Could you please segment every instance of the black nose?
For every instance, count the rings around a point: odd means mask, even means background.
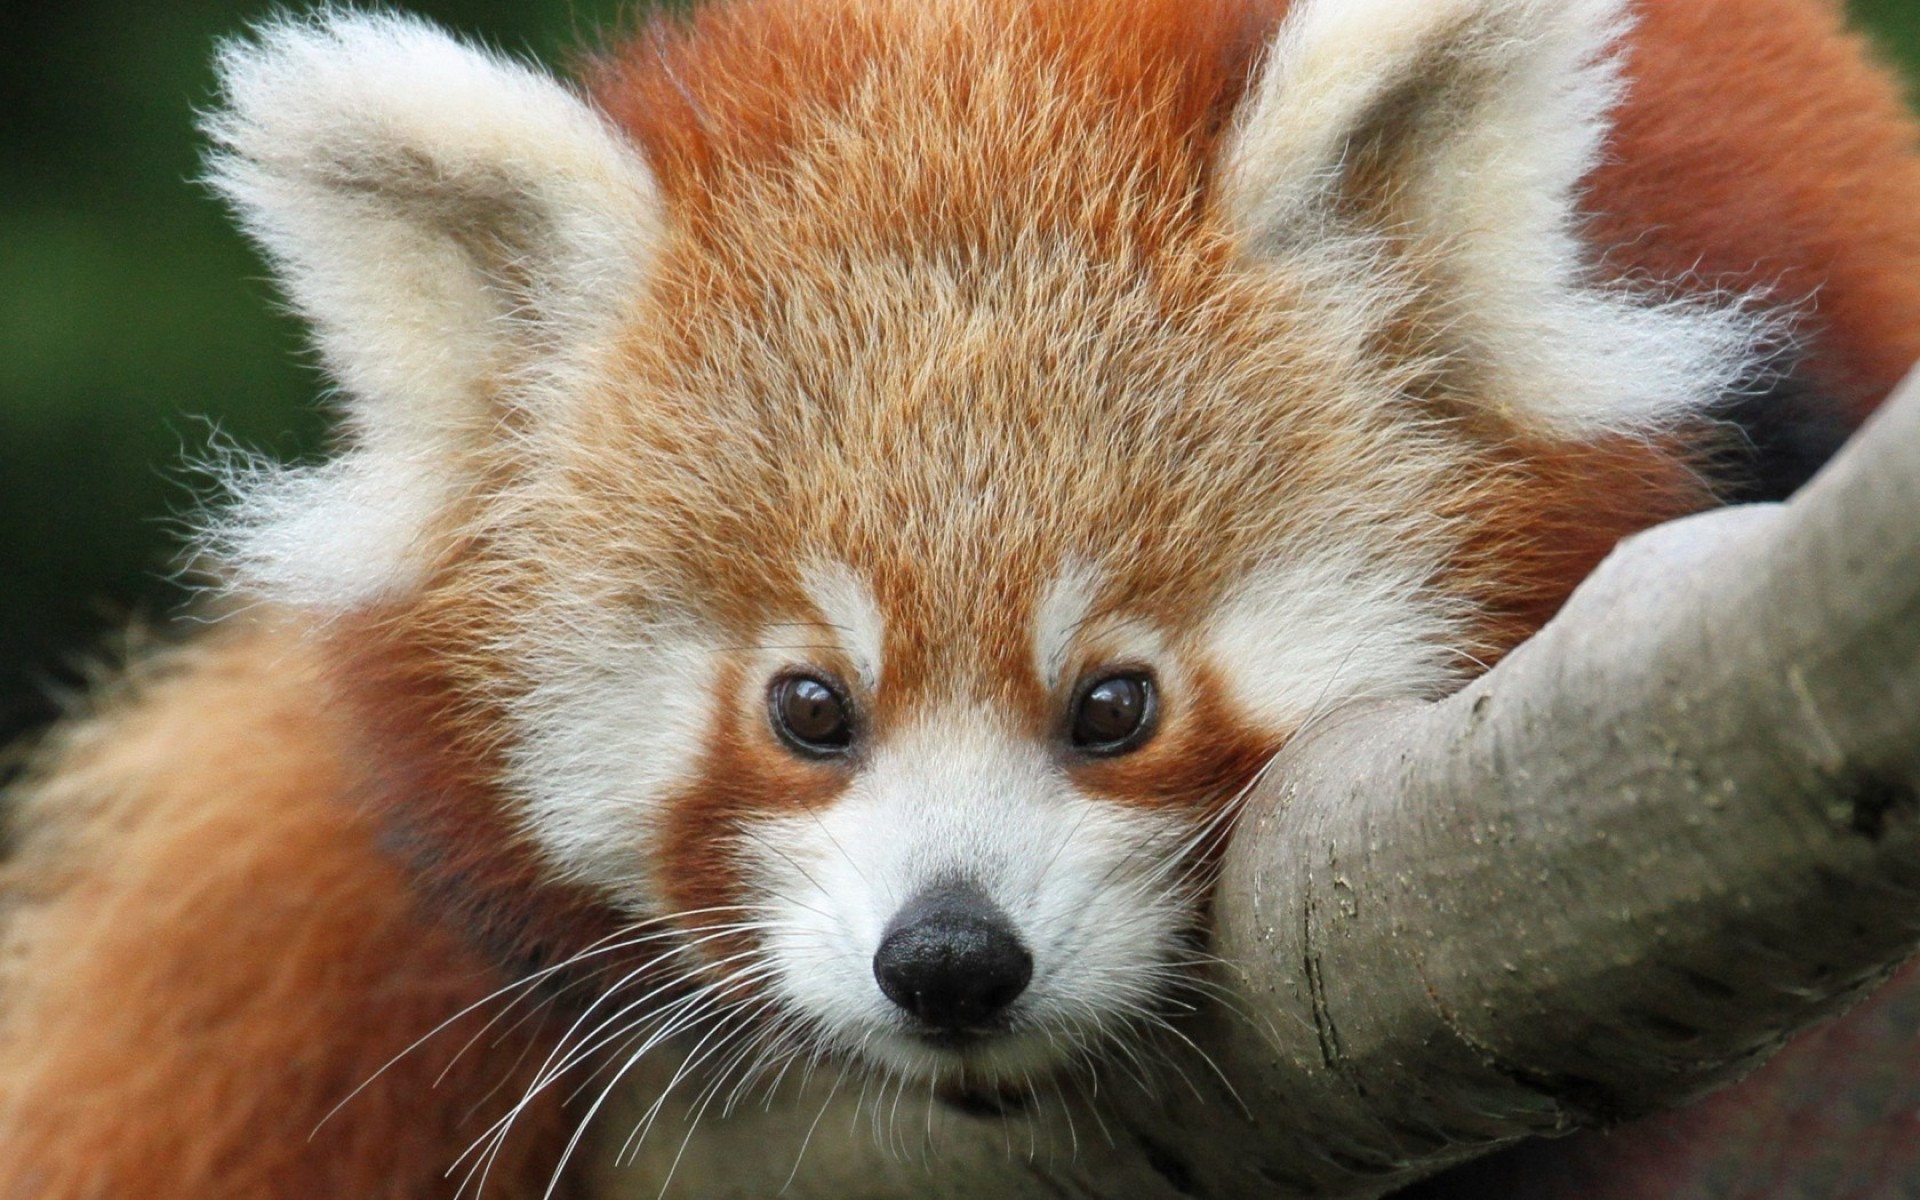
[[[874,958],[874,974],[883,992],[892,1001],[940,1033],[959,1033],[974,1030],[1001,1012],[1021,994],[1032,976],[1032,959],[1006,915],[976,890],[965,886],[947,886],[928,891],[906,905],[894,918]]]

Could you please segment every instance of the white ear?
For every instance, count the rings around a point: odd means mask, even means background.
[[[462,44],[424,23],[392,15],[332,13],[271,23],[219,54],[224,104],[206,123],[216,146],[209,175],[273,262],[296,307],[311,321],[324,363],[346,394],[346,452],[318,469],[255,472],[239,481],[236,510],[209,536],[248,586],[296,602],[341,608],[408,584],[422,567],[433,522],[468,483],[475,450],[511,406],[533,403],[531,379],[611,323],[637,291],[658,224],[652,180],[633,147],[578,96],[542,73]]]
[[[1579,185],[1598,162],[1623,85],[1615,47],[1629,27],[1625,0],[1299,0],[1285,18],[1259,82],[1240,113],[1221,168],[1225,208],[1258,253],[1288,260],[1343,244],[1356,261],[1410,260],[1417,278],[1438,284],[1442,319],[1489,383],[1486,401],[1546,433],[1569,436],[1648,427],[1718,399],[1750,372],[1760,329],[1738,299],[1675,304],[1592,282],[1597,253],[1579,240]]]

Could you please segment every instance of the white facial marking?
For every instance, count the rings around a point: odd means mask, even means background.
[[[1007,1078],[1058,1064],[1064,1053],[1120,1026],[1163,990],[1193,899],[1174,883],[1190,828],[1180,814],[1137,811],[1077,791],[1043,747],[998,729],[977,711],[936,712],[879,749],[843,798],[821,812],[768,819],[744,846],[767,910],[766,946],[776,971],[774,989],[790,1008],[809,1017],[832,1044],[903,1073],[922,1077],[956,1069],[959,1055],[933,1049],[911,1035],[907,1017],[876,984],[873,959],[890,921],[906,903],[933,887],[964,880],[1005,913],[1034,960],[1031,982],[1007,1011],[1012,1030],[967,1057],[969,1069]]]
[[[1267,565],[1252,572],[1218,605],[1207,628],[1206,650],[1242,715],[1276,731],[1290,730],[1314,714],[1349,699],[1423,697],[1443,692],[1462,679],[1469,663],[1449,647],[1459,641],[1465,613],[1434,593],[1428,582],[1438,565],[1416,547],[1396,559],[1390,547],[1368,547],[1357,533],[1350,544],[1329,542],[1276,554]]]
[[[841,650],[852,660],[862,682],[869,692],[878,688],[883,662],[884,620],[868,586],[845,564],[828,562],[812,564],[804,574],[804,585],[825,624],[833,633]]]
[[[1075,641],[1074,653],[1088,667],[1129,665],[1152,668],[1163,676],[1178,673],[1180,665],[1172,654],[1165,637],[1159,629],[1140,619],[1116,616],[1108,619],[1094,619],[1083,625]]]
[[[1033,648],[1036,673],[1050,693],[1060,685],[1076,635],[1091,613],[1103,583],[1102,573],[1090,564],[1074,563],[1063,568],[1044,593],[1036,611]]]
[[[509,754],[509,783],[525,828],[561,875],[601,887],[630,911],[657,911],[655,887],[648,874],[663,800],[692,781],[713,715],[714,685],[722,646],[710,635],[694,627],[620,621],[605,614],[584,614],[565,623],[566,635],[516,648],[533,688],[510,702],[509,715],[517,734]]]

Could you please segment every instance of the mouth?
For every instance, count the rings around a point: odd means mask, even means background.
[[[931,1089],[934,1099],[945,1107],[970,1117],[992,1118],[1023,1113],[1033,1100],[1034,1075],[1030,1069],[1016,1076],[1003,1060],[1006,1050],[1016,1039],[1010,1030],[1003,1028],[973,1028],[969,1029],[921,1029],[911,1035],[914,1041],[935,1052],[946,1063],[933,1074]]]
[[[922,1024],[891,1030],[889,1035],[867,1043],[864,1057],[886,1072],[915,1079],[949,1107],[978,1116],[1020,1110],[1037,1081],[1047,1080],[1066,1067],[1057,1039],[1013,1023],[985,1023],[954,1028]]]
[[[942,1027],[926,1027],[914,1030],[911,1036],[922,1045],[934,1050],[966,1058],[978,1056],[979,1052],[995,1043],[1007,1040],[1011,1031],[1003,1026],[986,1027],[975,1026],[958,1028]]]
[[[990,1083],[983,1081],[971,1081],[961,1076],[938,1084],[934,1090],[935,1098],[948,1108],[968,1116],[983,1118],[1012,1116],[1024,1112],[1033,1100],[1033,1093],[1029,1088],[1008,1083]]]

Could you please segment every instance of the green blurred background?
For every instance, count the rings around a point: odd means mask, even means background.
[[[243,445],[284,457],[313,453],[325,440],[320,388],[296,324],[279,312],[262,267],[194,179],[199,151],[192,114],[211,100],[210,48],[274,6],[198,0],[139,5],[122,0],[62,0],[58,3],[0,3],[0,439],[0,741],[47,719],[53,700],[131,619],[157,624],[180,610],[183,594],[167,577],[182,518],[194,504],[193,482],[183,464],[203,451],[214,429]],[[633,0],[435,0],[406,6],[505,48],[554,60],[633,19]],[[1856,0],[1855,12],[1907,66],[1920,68],[1920,0]]]

